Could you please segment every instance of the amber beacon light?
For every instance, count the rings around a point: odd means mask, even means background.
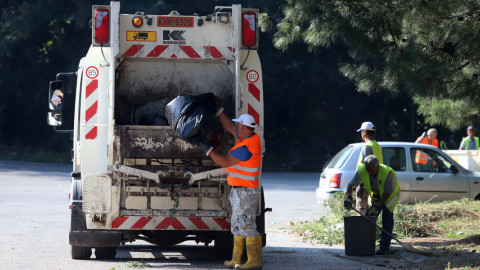
[[[143,24],[143,19],[140,17],[134,17],[132,20],[132,22],[133,26],[138,27],[142,26]]]

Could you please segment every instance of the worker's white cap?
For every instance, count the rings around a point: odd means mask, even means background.
[[[239,117],[235,119],[232,119],[232,121],[237,122],[249,127],[255,128],[256,126],[255,120],[254,117],[248,114],[244,114]]]
[[[368,122],[363,122],[360,128],[356,131],[359,132],[362,130],[370,130],[374,131],[376,130],[374,125],[372,124],[374,123]]]

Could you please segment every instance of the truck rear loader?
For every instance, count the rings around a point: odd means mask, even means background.
[[[258,53],[258,9],[241,8],[241,5],[217,6],[212,14],[184,16],[175,11],[167,15],[151,15],[140,12],[133,14],[120,14],[120,3],[115,1],[107,5],[92,6],[92,43],[85,57],[81,59],[75,72],[58,73],[55,81],[50,82],[48,124],[54,127],[55,131],[70,134],[73,140],[72,160],[73,164],[70,195],[71,223],[69,238],[73,259],[89,259],[94,247],[96,259],[113,259],[116,254],[116,247],[137,240],[143,240],[165,248],[190,239],[206,245],[212,243],[221,254],[231,254],[233,237],[230,232],[231,209],[228,198],[231,187],[226,182],[226,170],[214,163],[200,148],[175,136],[165,119],[164,105],[177,96],[212,93],[231,118],[247,113],[254,117],[258,126],[256,130],[262,141],[262,153],[264,153],[263,131],[264,123],[262,70]],[[64,79],[76,78],[73,130],[58,130],[64,119],[62,109],[63,99],[73,98],[64,94]],[[264,214],[266,210],[262,191],[257,210],[257,229],[266,243]],[[225,155],[234,144],[234,138],[226,131],[217,151]]]

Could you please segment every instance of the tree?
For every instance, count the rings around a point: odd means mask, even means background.
[[[276,47],[286,51],[295,42],[304,42],[310,51],[315,52],[322,48],[329,48],[336,44],[342,44],[347,47],[350,60],[340,64],[339,68],[342,74],[354,82],[358,91],[369,93],[384,91],[391,93],[405,93],[413,97],[419,111],[431,125],[443,125],[453,130],[466,126],[466,122],[477,121],[480,110],[479,80],[480,66],[480,53],[477,47],[480,41],[479,23],[480,19],[480,8],[476,0],[389,0],[385,1],[369,0],[321,0],[317,1],[305,0],[289,0],[283,9],[283,17],[278,19],[274,42]],[[267,19],[263,26],[268,27]]]

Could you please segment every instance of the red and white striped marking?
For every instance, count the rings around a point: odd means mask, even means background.
[[[199,218],[193,217],[152,217],[150,218],[134,216],[126,216],[124,217],[117,217],[112,222],[112,229],[127,230],[217,230],[215,231],[221,230],[226,231],[230,230],[230,224],[226,219],[218,217],[203,217]]]
[[[121,54],[125,57],[136,57],[159,58],[178,58],[201,59],[225,59],[230,60],[234,59],[233,54],[232,47],[222,46],[198,46],[176,45],[140,45],[130,45],[127,47],[122,47]]]
[[[249,102],[248,105],[248,114],[252,115],[254,118],[257,124],[261,126],[260,120],[260,116],[258,112],[259,110],[260,112],[261,104],[261,93],[257,86],[253,83],[249,83],[248,85],[248,89],[249,93],[254,97],[253,102]]]
[[[87,79],[87,84],[85,94],[85,105],[87,109],[85,111],[85,116],[86,132],[85,139],[92,140],[96,139],[97,135],[97,126],[93,125],[93,124],[98,122],[98,79],[92,79],[94,80]]]

